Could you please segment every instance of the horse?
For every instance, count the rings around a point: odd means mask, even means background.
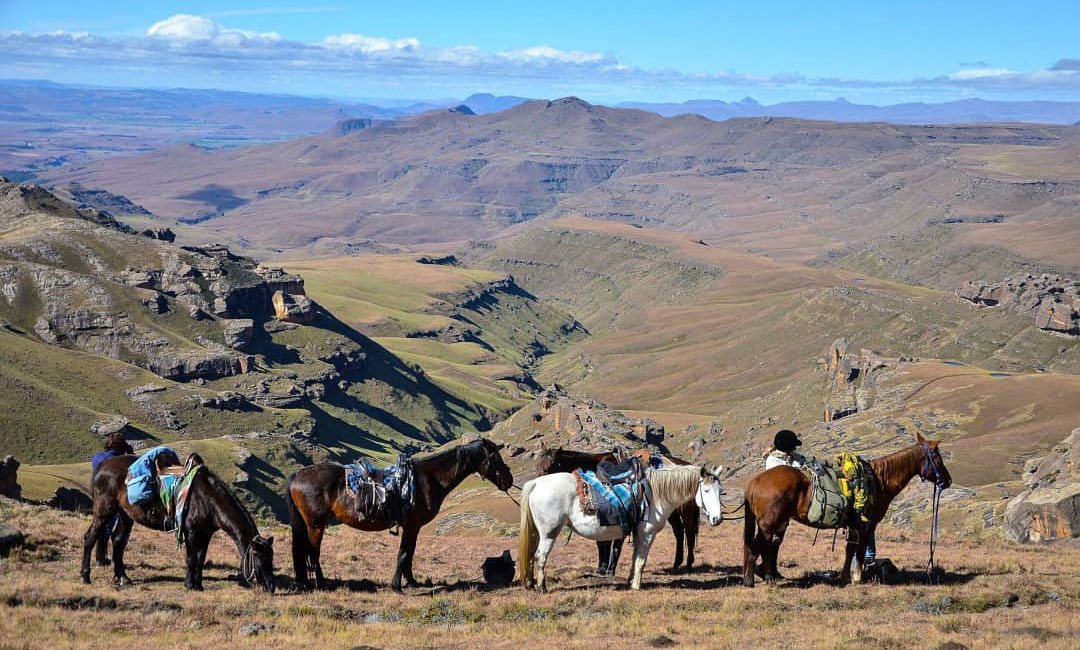
[[[187,499],[186,512],[182,522],[186,556],[185,586],[189,589],[202,591],[203,587],[203,573],[208,547],[215,532],[220,529],[232,538],[240,555],[240,582],[249,588],[258,584],[270,592],[274,592],[273,555],[273,537],[261,537],[253,517],[226,484],[205,466],[193,479]],[[155,530],[165,530],[166,512],[156,497],[148,503],[135,506],[128,501],[125,481],[129,467],[138,459],[133,454],[111,457],[101,464],[92,481],[93,506],[91,523],[85,534],[81,575],[83,582],[89,584],[91,575],[90,562],[91,550],[106,536],[108,523],[116,517],[117,523],[112,532],[114,581],[118,586],[132,583],[126,572],[124,554],[134,522]],[[157,459],[159,471],[166,465],[178,466],[180,462],[174,453],[167,452]],[[203,464],[201,457],[192,453],[184,468]]]
[[[757,557],[761,555],[765,582],[774,583],[781,577],[777,570],[777,555],[790,519],[809,526],[807,519],[812,490],[810,481],[802,471],[788,466],[778,466],[759,474],[751,480],[745,492],[744,551],[743,584],[748,587],[754,586],[754,566]],[[951,486],[951,478],[938,449],[939,441],[929,441],[917,434],[917,443],[895,453],[869,461],[877,487],[872,506],[866,514],[870,522],[862,522],[858,516],[852,515],[846,525],[856,535],[847,542],[845,560],[838,582],[842,585],[850,583],[852,559],[856,557],[855,582],[862,582],[865,549],[892,501],[916,474],[941,490]]]
[[[537,465],[538,473],[542,475],[558,472],[571,472],[576,469],[595,471],[600,461],[618,462],[620,454],[615,451],[585,452],[558,448],[554,449],[546,447],[542,442]],[[694,565],[696,540],[699,531],[700,519],[700,509],[694,501],[688,501],[676,510],[668,519],[676,541],[676,549],[672,569],[677,571],[683,563],[684,551],[685,546],[686,559],[685,570],[690,571]],[[598,573],[603,576],[613,576],[621,553],[624,539],[612,541],[597,541],[598,553]],[[682,459],[664,456],[665,460],[675,465],[687,465],[690,463]]]
[[[324,588],[325,582],[320,557],[323,534],[332,516],[352,528],[373,532],[389,529],[389,524],[382,516],[361,520],[357,517],[355,499],[346,493],[346,468],[333,462],[301,468],[287,479],[285,494],[292,530],[292,553],[297,584],[306,590],[311,587],[308,577],[309,566],[314,570],[316,590]],[[396,593],[401,591],[402,577],[410,588],[419,585],[411,570],[419,530],[436,517],[446,496],[469,475],[477,473],[505,493],[513,484],[512,474],[499,453],[502,446],[484,438],[413,460],[414,493],[415,502],[401,528],[401,537],[395,570],[391,586]]]
[[[596,515],[583,512],[578,496],[576,478],[571,473],[557,473],[538,477],[526,483],[522,490],[520,518],[520,581],[525,588],[536,586],[546,592],[545,568],[549,554],[560,531],[568,524],[579,536],[594,540],[615,540],[624,537],[620,525],[603,526]],[[661,469],[647,468],[646,475],[652,494],[652,504],[645,516],[633,530],[634,560],[629,579],[631,589],[640,589],[643,570],[651,545],[671,514],[685,502],[694,500],[704,509],[710,524],[717,525],[724,520],[720,498],[722,491],[718,476],[720,470],[709,471],[699,466],[688,465]]]

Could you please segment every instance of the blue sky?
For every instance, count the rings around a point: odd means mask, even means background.
[[[201,2],[69,2],[0,0],[0,78],[45,78],[60,82],[127,86],[206,87],[338,97],[431,98],[461,97],[478,91],[546,98],[574,94],[595,101],[680,101],[705,98],[736,100],[748,95],[764,102],[845,97],[852,101],[876,104],[981,97],[992,99],[1080,99],[1080,1],[970,2],[786,2],[583,1],[507,2],[303,2],[266,0]]]

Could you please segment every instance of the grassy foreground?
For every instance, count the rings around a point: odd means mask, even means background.
[[[993,540],[961,541],[947,535],[937,557],[945,570],[944,585],[927,586],[921,570],[927,555],[924,530],[910,538],[894,533],[880,536],[878,549],[902,569],[894,582],[837,588],[816,577],[815,571],[837,568],[841,550],[830,551],[831,536],[822,535],[815,547],[807,528],[792,527],[781,553],[781,571],[790,579],[777,587],[744,588],[736,584],[741,553],[741,521],[703,530],[698,556],[699,568],[689,574],[670,574],[665,569],[673,554],[672,536],[665,530],[654,549],[642,592],[627,591],[622,578],[609,582],[588,576],[596,547],[576,536],[567,547],[557,547],[548,566],[554,576],[552,592],[541,595],[514,588],[486,590],[479,581],[482,558],[516,547],[516,538],[435,532],[442,528],[437,521],[421,534],[415,573],[430,584],[398,596],[387,589],[398,539],[388,535],[333,529],[323,545],[327,576],[341,581],[336,589],[316,594],[293,592],[286,529],[275,529],[280,587],[275,595],[245,590],[229,579],[236,566],[235,550],[219,535],[211,546],[205,593],[188,593],[183,588],[182,558],[169,535],[136,529],[127,557],[136,585],[119,590],[111,585],[111,569],[95,567],[93,584],[85,588],[78,580],[80,539],[87,518],[4,501],[1,518],[31,535],[29,546],[0,564],[0,649],[136,647],[151,641],[162,648],[440,648],[599,647],[631,634],[630,647],[791,648],[1075,648],[1080,637],[1080,547],[1016,546]],[[624,557],[619,576],[629,568]]]

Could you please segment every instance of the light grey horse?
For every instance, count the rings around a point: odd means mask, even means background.
[[[581,537],[598,541],[622,539],[624,533],[619,525],[603,526],[595,514],[586,514],[580,507],[575,476],[569,473],[556,473],[538,477],[526,483],[522,492],[520,527],[520,580],[526,589],[538,584],[540,591],[546,590],[545,569],[548,556],[561,530],[567,525]],[[634,559],[629,582],[633,589],[640,589],[642,572],[651,546],[656,536],[664,527],[669,517],[678,507],[692,499],[702,508],[709,523],[715,526],[723,521],[719,467],[711,472],[700,466],[686,465],[658,469],[648,468],[646,474],[652,497],[651,506],[633,531]]]

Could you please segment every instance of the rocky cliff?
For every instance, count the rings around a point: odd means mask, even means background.
[[[957,295],[963,299],[982,307],[1003,307],[1032,316],[1036,327],[1045,331],[1074,336],[1080,335],[1080,281],[1058,275],[1019,274],[1007,277],[1002,282],[990,283],[967,281],[957,289]]]
[[[1075,539],[1080,537],[1080,427],[1059,444],[1046,456],[1028,461],[1024,469],[1023,480],[1027,489],[1009,502],[1005,512],[1003,524],[1006,536],[1013,541],[1024,542],[1034,542]]]

